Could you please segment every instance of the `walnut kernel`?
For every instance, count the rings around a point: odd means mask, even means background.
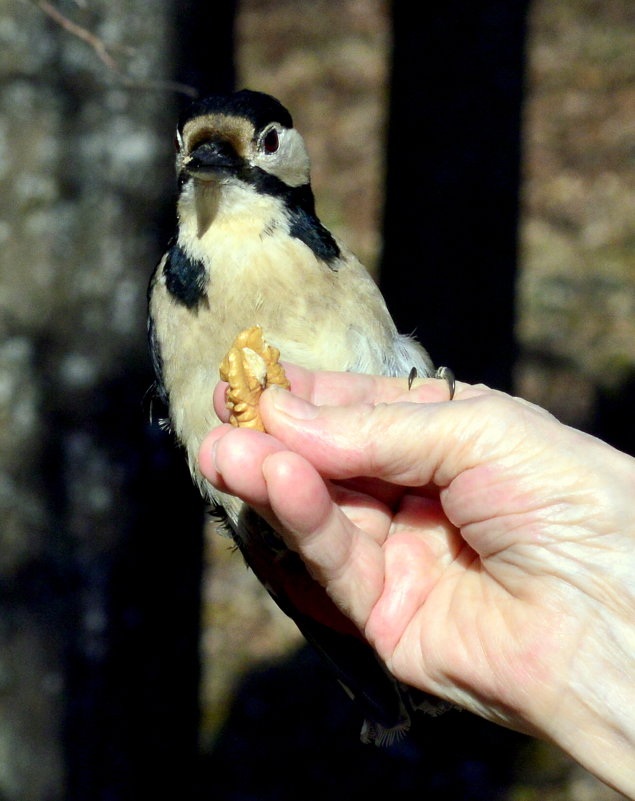
[[[279,362],[279,351],[264,340],[261,326],[254,326],[240,332],[220,365],[220,378],[229,384],[226,403],[227,407],[230,411],[230,422],[233,426],[250,428],[261,431],[265,430],[258,409],[259,400],[264,389],[272,384],[277,384],[288,390],[289,383],[282,367]]]

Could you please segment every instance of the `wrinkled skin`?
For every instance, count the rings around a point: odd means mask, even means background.
[[[268,389],[260,403],[267,434],[221,426],[210,433],[200,450],[200,469],[212,484],[245,500],[276,527],[343,611],[350,616],[398,679],[448,700],[496,722],[552,740],[600,778],[635,797],[635,592],[635,460],[599,441],[563,425],[536,406],[485,388],[460,384],[451,404],[444,381],[417,381],[409,392],[405,380],[332,373],[312,373],[289,365],[292,393]],[[223,384],[218,385],[214,401],[219,416],[226,421]]]

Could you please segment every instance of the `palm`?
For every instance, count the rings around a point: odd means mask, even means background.
[[[452,404],[442,383],[429,381],[407,392],[401,381],[348,374],[310,373],[292,367],[290,377],[294,393],[264,394],[260,407],[270,436],[223,427],[211,432],[199,455],[202,472],[215,486],[238,495],[278,528],[339,606],[358,625],[399,679],[506,725],[553,740],[599,776],[634,794],[632,704],[634,537],[632,498],[635,485],[635,461],[606,445],[562,425],[531,405],[483,388],[461,386]],[[214,404],[222,420],[223,388],[218,388]],[[315,407],[297,399],[310,398]]]
[[[535,578],[521,566],[531,562],[529,541],[536,527],[513,525],[513,516],[469,523],[460,530],[449,522],[440,499],[423,488],[405,488],[369,479],[323,483],[333,507],[329,514],[338,527],[347,531],[348,552],[340,552],[329,543],[332,531],[325,527],[304,552],[311,563],[312,549],[325,548],[331,552],[334,563],[312,567],[331,595],[356,622],[398,679],[484,714],[490,719],[520,728],[519,718],[508,713],[509,708],[522,710],[524,721],[532,719],[533,686],[545,681],[546,675],[541,654],[549,654],[552,637],[568,636],[572,652],[577,646],[584,621],[567,615],[559,582]],[[292,517],[306,505],[307,494],[319,495],[319,478],[293,460],[293,471],[286,471],[287,485],[284,500],[273,500],[283,517]],[[514,688],[502,704],[492,704],[503,686]],[[477,530],[479,554],[465,541]],[[559,672],[551,660],[550,673]]]
[[[408,392],[399,381],[346,374],[311,374],[293,367],[291,379],[294,392],[319,404],[341,404],[329,409],[329,435],[304,433],[304,425],[280,427],[278,418],[267,413],[273,396],[264,395],[261,407],[267,428],[284,439],[242,430],[216,429],[209,438],[217,443],[222,476],[208,462],[209,446],[202,448],[202,470],[216,486],[238,495],[285,534],[341,609],[356,623],[399,679],[510,725],[534,719],[536,698],[551,710],[558,702],[559,676],[565,677],[588,622],[591,588],[575,586],[565,577],[580,574],[579,565],[585,562],[593,567],[601,551],[598,536],[607,509],[584,491],[586,475],[565,454],[575,453],[580,435],[555,428],[556,434],[567,438],[562,448],[552,448],[554,423],[544,412],[478,389],[461,388],[452,404],[433,403],[447,396],[447,388],[434,380]],[[426,429],[415,420],[421,403],[430,408],[435,439],[425,442]],[[578,519],[590,521],[593,530],[584,533],[575,528]],[[221,386],[214,400],[221,417],[224,398]],[[601,449],[590,448],[595,459],[604,459]],[[575,569],[566,566],[570,547]],[[445,442],[436,454],[436,442]]]

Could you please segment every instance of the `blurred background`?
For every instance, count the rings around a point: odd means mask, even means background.
[[[620,798],[552,748],[458,712],[419,721],[410,738],[380,751],[358,744],[359,715],[208,521],[171,439],[152,422],[147,392],[152,380],[145,339],[145,295],[148,278],[174,227],[173,133],[178,110],[196,94],[247,86],[275,94],[290,108],[312,154],[314,187],[321,219],[352,246],[379,281],[401,330],[417,332],[437,363],[449,364],[463,380],[483,381],[539,402],[561,418],[634,454],[635,384],[635,8],[631,0],[448,0],[440,8],[379,0],[238,0],[234,2],[135,0],[4,0],[0,5],[0,801],[118,801],[126,799],[355,799],[384,793],[396,798],[602,801]]]

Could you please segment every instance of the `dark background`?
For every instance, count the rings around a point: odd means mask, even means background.
[[[203,512],[178,452],[152,419],[146,392],[152,380],[144,336],[145,283],[174,225],[171,139],[177,112],[192,92],[226,91],[248,75],[252,87],[275,91],[261,66],[240,62],[258,50],[237,17],[248,12],[279,58],[285,47],[310,48],[303,15],[323,13],[325,29],[315,58],[316,74],[332,69],[333,4],[273,2],[218,3],[60,2],[56,19],[36,4],[12,0],[0,14],[0,163],[2,183],[0,318],[0,698],[0,799],[8,801],[109,801],[170,798],[277,799],[365,798],[382,792],[398,798],[480,799],[569,797],[575,782],[588,782],[595,799],[616,798],[552,750],[462,712],[420,721],[407,741],[384,750],[360,746],[358,715],[305,647],[245,671],[234,696],[212,714],[201,701],[201,627],[208,632]],[[449,364],[460,378],[523,393],[572,422],[633,453],[633,352],[621,341],[633,315],[633,273],[628,266],[635,236],[625,221],[618,242],[600,228],[618,186],[624,190],[623,209],[635,202],[620,182],[634,150],[624,139],[611,150],[602,135],[573,138],[557,115],[562,108],[582,134],[593,106],[629,130],[618,100],[628,96],[635,69],[628,61],[635,24],[628,3],[557,2],[549,12],[514,0],[449,1],[432,10],[405,3],[342,3],[342,19],[363,34],[370,7],[393,33],[388,75],[385,188],[380,284],[401,331],[416,331],[438,363]],[[315,148],[324,158],[348,160],[337,126],[344,114],[317,120],[329,144]],[[585,69],[568,75],[569,61],[549,73],[547,55],[559,35],[585,63]],[[598,24],[613,27],[611,49],[584,37]],[[282,101],[298,100],[298,116],[311,119],[290,77]],[[538,86],[527,80],[530,18]],[[595,251],[571,254],[571,240],[600,242]],[[536,220],[550,222],[552,239],[535,241]],[[68,21],[99,37],[85,42]],[[571,81],[558,100],[556,74]],[[573,175],[581,163],[589,167],[577,184]],[[555,144],[545,156],[545,130]],[[549,181],[558,170],[562,181],[554,189]],[[594,270],[596,252],[607,271]],[[563,275],[551,264],[562,257]]]

